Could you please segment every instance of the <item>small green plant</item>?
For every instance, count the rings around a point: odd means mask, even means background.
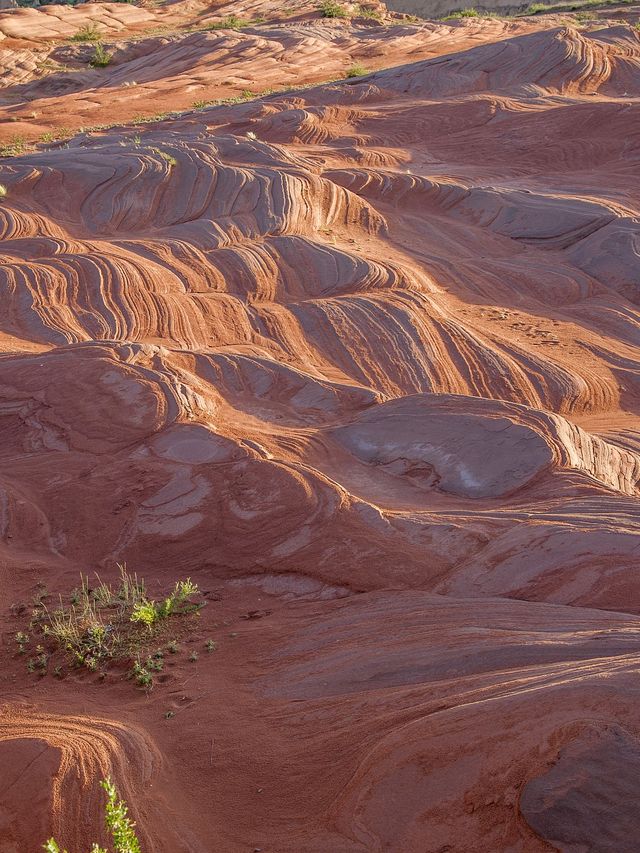
[[[189,661],[193,662],[197,661],[199,656],[197,651],[193,650],[189,657]]]
[[[22,631],[18,631],[15,636],[15,640],[18,645],[19,651],[20,654],[24,654],[27,646],[29,642],[29,635]]]
[[[100,783],[107,794],[107,803],[105,811],[105,823],[112,836],[116,853],[140,853],[140,845],[135,833],[135,824],[128,816],[128,808],[125,802],[119,798],[117,791],[111,780],[108,778]]]
[[[40,138],[39,142],[46,144],[61,140],[68,139],[73,135],[73,131],[68,128],[63,127],[53,131],[46,131]]]
[[[197,100],[193,102],[192,107],[197,110],[203,109],[210,105],[210,102],[205,100]]]
[[[114,853],[141,853],[139,841],[135,832],[135,824],[128,816],[128,808],[125,802],[120,799],[117,790],[109,777],[99,783],[107,795],[107,802],[105,808],[105,825],[112,838]],[[50,838],[43,846],[45,853],[68,853],[61,849],[54,838]],[[109,853],[106,849],[94,843],[89,853]]]
[[[176,158],[171,155],[167,152],[159,148],[154,146],[150,146],[148,150],[152,151],[160,156],[164,160],[168,163],[170,168],[178,164]],[[168,611],[160,614],[162,616],[169,615]]]
[[[382,21],[382,15],[380,11],[374,8],[368,7],[361,4],[358,8],[358,16],[366,19],[371,20]]]
[[[323,0],[319,7],[320,12],[322,17],[327,18],[349,18],[349,13],[345,6],[333,0]]]
[[[217,646],[216,642],[210,639],[206,641],[205,646],[206,650],[210,653],[214,651],[217,647]]]
[[[468,8],[456,11],[446,16],[443,20],[452,20],[464,18],[471,18],[480,17],[480,13],[474,8]]]
[[[359,63],[356,63],[348,69],[345,75],[346,78],[355,78],[366,75],[369,73],[368,69]]]
[[[240,29],[251,25],[250,21],[242,19],[234,15],[230,15],[225,18],[207,25],[205,29],[209,30],[232,29]]]
[[[160,617],[159,611],[157,605],[153,602],[145,602],[138,603],[134,608],[130,618],[131,622],[138,622],[144,624],[150,633],[153,631],[153,627]]]
[[[165,712],[164,717],[166,719],[170,719],[174,717],[175,716],[175,712],[171,710],[169,710]]]
[[[18,156],[27,150],[27,143],[24,138],[16,135],[9,141],[0,145],[0,157]]]
[[[168,651],[172,654],[176,654],[179,650],[179,646],[176,640],[173,640],[168,643],[167,647]]]
[[[129,674],[131,678],[133,678],[138,685],[150,690],[153,686],[153,674],[146,666],[137,661],[135,661]]]
[[[96,24],[88,24],[77,31],[71,38],[72,41],[79,42],[100,42],[102,38],[101,33]]]
[[[159,153],[160,157],[168,163],[170,167],[177,165],[178,160],[167,152],[161,150],[157,153]]]
[[[94,68],[100,68],[107,67],[111,62],[112,58],[112,54],[106,50],[102,44],[97,43],[93,55],[89,62],[89,65]]]
[[[146,663],[146,667],[149,671],[156,672],[162,672],[164,665],[164,661],[160,658],[149,657]]]

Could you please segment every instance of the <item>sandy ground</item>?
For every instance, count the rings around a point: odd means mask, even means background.
[[[0,853],[34,853],[51,831],[75,853],[100,833],[98,778],[110,773],[131,805],[146,853],[451,853],[536,853],[544,851],[636,852],[640,758],[639,399],[640,38],[632,27],[607,20],[578,28],[558,18],[411,23],[394,18],[323,21],[310,5],[287,20],[283,8],[257,3],[233,12],[268,20],[242,31],[183,31],[230,12],[189,1],[152,9],[113,4],[0,14],[4,79],[0,110],[2,139],[35,142],[50,129],[112,124],[0,160],[0,381],[0,694]],[[73,588],[82,570],[113,580],[122,561],[146,578],[154,595],[190,575],[205,593],[208,603],[184,648],[198,650],[213,637],[215,653],[171,659],[150,693],[135,689],[117,668],[104,679],[70,670],[61,680],[28,673],[13,638],[42,582],[53,596]],[[67,39],[90,19],[106,27],[115,61],[103,70],[87,70],[85,47]],[[41,62],[84,63],[82,70],[59,71]],[[356,61],[373,73],[344,80]],[[193,108],[193,102],[224,98],[239,102]],[[144,123],[133,120],[169,110],[177,114]],[[144,34],[158,26],[175,28],[169,36]],[[241,94],[293,87],[255,99]]]

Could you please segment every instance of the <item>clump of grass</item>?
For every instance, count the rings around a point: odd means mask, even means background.
[[[75,134],[71,129],[64,127],[52,131],[48,131],[41,135],[39,142],[46,144],[67,139],[68,139]]]
[[[128,808],[125,802],[119,798],[117,790],[111,780],[107,778],[99,783],[107,795],[107,802],[105,808],[105,825],[112,838],[115,853],[141,853],[140,844],[135,832],[135,824],[128,816]],[[45,853],[68,853],[62,850],[54,838],[50,838],[43,846]],[[94,843],[91,849],[91,853],[108,853],[106,849]]]
[[[22,136],[15,136],[8,142],[0,145],[0,157],[18,156],[26,151],[27,147],[27,142]]]
[[[102,44],[98,43],[95,48],[93,55],[89,62],[89,65],[94,68],[100,68],[107,67],[111,62],[112,58],[112,54],[106,50]]]
[[[379,10],[362,5],[358,6],[358,16],[366,19],[371,20],[382,21],[382,15]]]
[[[77,31],[71,38],[72,41],[79,42],[100,42],[102,38],[102,35],[96,24],[88,24]]]
[[[193,662],[197,661],[199,656],[197,651],[193,650],[189,657],[189,661]]]
[[[366,75],[369,73],[368,69],[360,63],[356,63],[346,71],[345,78],[355,78]]]
[[[177,159],[167,152],[162,150],[158,150],[159,156],[168,163],[170,167],[177,165]]]
[[[320,12],[322,17],[327,18],[349,18],[349,13],[345,6],[335,0],[323,0],[319,7]]]
[[[575,2],[544,3],[540,2],[533,3],[525,10],[517,14],[516,17],[535,15],[545,13],[553,13],[574,12],[594,7],[599,8],[614,5],[627,5],[634,4],[637,0],[575,0]],[[573,22],[572,19],[568,19],[566,23]]]
[[[480,13],[474,8],[465,8],[465,9],[456,11],[446,16],[443,20],[452,20],[464,18],[471,18],[480,17]]]
[[[217,646],[216,642],[210,639],[206,641],[205,645],[206,651],[210,653],[216,650]]]
[[[234,29],[241,29],[250,26],[252,22],[238,17],[234,15],[230,15],[223,19],[208,24],[205,28],[207,30]]]
[[[36,73],[42,75],[50,73],[63,73],[70,70],[68,67],[48,58],[47,59],[37,63],[36,66]]]
[[[152,687],[153,673],[163,670],[163,650],[150,654],[145,650],[164,625],[175,618],[184,617],[200,608],[192,601],[198,594],[198,587],[190,579],[178,581],[166,597],[157,602],[148,596],[144,581],[121,566],[119,584],[112,586],[99,580],[92,588],[87,577],[81,576],[81,586],[71,594],[71,604],[65,603],[61,596],[58,606],[50,611],[43,602],[40,609],[34,610],[31,625],[32,632],[43,644],[35,649],[40,654],[33,666],[45,670],[43,655],[47,661],[51,655],[61,655],[66,663],[93,672],[104,672],[111,663],[118,660],[133,660],[131,675],[141,686]],[[24,653],[29,643],[29,635],[19,631],[15,636],[20,653]],[[148,655],[144,661],[140,653]]]

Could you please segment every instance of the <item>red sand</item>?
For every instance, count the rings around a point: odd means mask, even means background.
[[[0,14],[1,46],[16,58],[1,113],[32,140],[50,125],[78,128],[90,110],[104,124],[190,104],[231,94],[342,76],[354,61],[385,70],[360,78],[78,136],[59,146],[0,160],[0,235],[0,598],[2,637],[0,758],[0,853],[35,851],[51,831],[77,853],[100,831],[98,778],[110,772],[136,817],[145,853],[369,853],[530,853],[553,850],[633,853],[638,835],[640,592],[638,577],[639,393],[640,39],[627,25],[577,29],[551,20],[411,24],[320,21],[309,6],[308,22],[120,43],[121,58],[102,72],[83,72],[67,90],[55,74],[34,81],[28,58],[56,33],[106,13],[126,30],[136,21],[207,19],[202,6],[189,2],[147,11],[125,5]],[[27,674],[12,637],[24,625],[10,605],[32,600],[39,580],[55,595],[75,586],[80,570],[115,579],[120,561],[145,577],[155,595],[189,574],[210,598],[188,649],[216,639],[219,649],[193,663],[172,659],[148,696],[114,672],[103,682],[85,673],[56,680]],[[234,13],[269,16],[267,4],[257,5]]]

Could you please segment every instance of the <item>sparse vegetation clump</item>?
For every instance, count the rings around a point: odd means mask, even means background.
[[[549,13],[553,13],[574,12],[591,8],[597,8],[606,7],[612,5],[628,5],[633,4],[636,0],[575,0],[575,2],[568,2],[547,3],[537,2],[533,3],[525,10],[517,15],[517,17],[528,16]]]
[[[96,24],[88,24],[77,31],[71,38],[72,41],[79,42],[100,42],[102,39],[102,34]]]
[[[2,199],[6,197],[8,192],[7,188],[4,184],[0,184],[0,199]]]
[[[112,54],[106,50],[102,43],[97,43],[93,55],[89,62],[89,65],[94,68],[100,68],[108,66],[111,62],[112,58]]]
[[[240,29],[251,25],[252,22],[238,17],[234,15],[230,15],[223,19],[211,23],[206,26],[206,30],[233,29]]]
[[[200,591],[190,579],[178,581],[167,596],[158,601],[148,596],[144,582],[121,565],[119,583],[115,587],[98,579],[96,586],[90,586],[88,577],[81,576],[81,586],[71,592],[68,603],[61,598],[57,607],[49,609],[44,602],[34,610],[29,633],[18,631],[15,638],[19,654],[26,654],[36,642],[35,653],[27,662],[27,671],[44,675],[52,658],[57,665],[53,671],[57,678],[62,676],[61,663],[105,675],[110,664],[117,661],[131,661],[129,676],[140,686],[150,689],[153,685],[153,674],[162,670],[164,654],[160,648],[150,653],[149,646],[157,647],[157,638],[163,639],[164,630],[178,618],[183,618],[198,611],[201,606],[193,601]],[[168,648],[177,650],[177,641],[171,640]]]
[[[0,157],[18,156],[27,150],[27,141],[22,137],[18,136],[14,136],[11,140],[0,145]]]
[[[355,63],[354,65],[349,68],[345,74],[346,78],[355,78],[366,75],[370,72],[366,67],[359,63]]]
[[[382,21],[382,13],[377,9],[363,5],[358,6],[358,16],[366,19],[371,20]]]
[[[464,18],[471,18],[480,17],[481,13],[477,9],[470,7],[462,10],[456,11],[446,16],[443,20],[452,20]]]
[[[74,131],[66,127],[62,127],[52,131],[48,131],[41,135],[39,142],[44,144],[48,144],[62,141],[68,139],[74,135]]]
[[[140,844],[135,831],[135,823],[129,818],[127,805],[119,796],[116,788],[111,779],[107,778],[100,783],[107,795],[107,802],[105,808],[105,825],[112,839],[113,853],[141,853]],[[54,838],[50,838],[43,846],[46,853],[68,853],[62,850]],[[110,853],[107,849],[94,843],[89,853]]]
[[[346,7],[340,3],[336,2],[336,0],[323,0],[319,7],[321,15],[325,18],[349,18],[349,13]]]

